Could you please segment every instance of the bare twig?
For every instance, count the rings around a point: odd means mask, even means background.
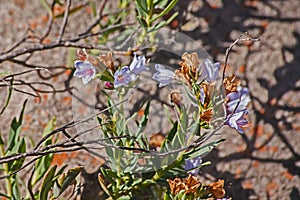
[[[62,41],[62,38],[64,34],[67,23],[68,22],[69,12],[71,5],[71,0],[67,0],[67,3],[66,8],[64,14],[63,22],[61,26],[60,32],[59,32],[58,43]]]
[[[80,36],[88,34],[93,28],[99,24],[102,18],[102,14],[105,6],[107,2],[107,0],[103,0],[100,6],[99,12],[97,18],[87,29],[87,30],[80,34],[78,35]]]
[[[258,38],[251,38],[248,34],[248,32],[246,32],[242,34],[226,49],[225,58],[225,62],[223,71],[222,80],[223,82],[225,78],[225,72],[228,62],[229,54],[233,47],[238,43],[242,41],[260,41],[260,39]],[[242,38],[245,36],[247,36],[247,38]]]

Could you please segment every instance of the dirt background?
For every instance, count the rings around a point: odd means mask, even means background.
[[[261,38],[260,42],[252,43],[241,43],[235,47],[229,58],[229,69],[227,73],[235,72],[239,77],[243,78],[243,84],[250,88],[252,101],[250,117],[251,123],[244,136],[228,129],[224,129],[223,137],[227,139],[224,143],[210,153],[204,160],[210,160],[213,164],[201,170],[201,176],[207,180],[225,179],[226,196],[236,199],[300,199],[300,94],[300,0],[267,0],[263,1],[255,0],[215,0],[197,1],[181,1],[174,10],[179,12],[178,18],[171,24],[170,28],[177,29],[199,42],[216,61],[223,62],[225,50],[241,33],[248,32],[253,38]],[[7,133],[12,116],[18,115],[21,108],[21,103],[25,98],[29,98],[24,121],[23,134],[27,137],[39,138],[45,125],[53,116],[57,116],[57,123],[59,127],[73,119],[71,91],[75,81],[70,74],[64,67],[73,67],[66,60],[69,52],[65,49],[55,49],[33,55],[29,62],[40,67],[46,64],[52,67],[53,74],[44,73],[31,75],[25,77],[27,81],[40,81],[53,84],[55,88],[63,92],[41,94],[41,102],[35,98],[18,93],[14,93],[10,105],[1,118],[1,133]],[[38,1],[12,0],[14,1],[1,1],[0,12],[0,52],[6,50],[22,38],[28,27],[37,32],[43,32],[47,21],[45,11]],[[98,192],[94,171],[99,167],[99,161],[84,152],[70,154],[65,154],[55,157],[55,163],[61,165],[65,163],[81,164],[85,166],[87,172],[83,176],[87,185],[92,186],[92,191],[83,191],[83,199],[94,199],[90,196]],[[90,9],[86,6],[84,14],[76,14],[70,18],[72,22],[67,27],[65,37],[79,32],[87,26],[91,17]],[[25,70],[24,66],[17,65],[10,62],[1,62],[0,71],[7,71],[16,72]],[[7,89],[0,87],[1,106],[6,98]],[[41,84],[36,87],[50,89],[45,85]],[[159,60],[161,55],[156,55],[155,59]],[[52,28],[59,30],[59,26]],[[24,89],[30,91],[30,87]]]

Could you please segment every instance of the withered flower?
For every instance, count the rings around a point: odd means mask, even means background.
[[[179,192],[185,188],[184,184],[180,178],[176,178],[173,180],[167,179],[167,180],[169,184],[171,193],[174,195],[175,195]]]
[[[185,193],[193,193],[197,192],[197,190],[201,185],[200,180],[196,177],[191,175],[190,174],[188,178],[184,180],[185,189]]]
[[[213,115],[213,109],[211,108],[206,110],[200,115],[200,120],[203,121],[208,122],[206,123],[210,123],[211,119],[212,121]]]
[[[183,189],[186,194],[189,193],[193,193],[197,192],[198,189],[201,185],[200,181],[197,177],[190,175],[189,176],[189,177],[182,180],[180,178],[176,178],[173,180],[167,180],[169,184],[170,188],[172,194],[175,195]]]
[[[181,57],[183,61],[182,61],[178,64],[181,66],[185,66],[189,68],[192,72],[192,73],[196,73],[197,69],[198,68],[200,63],[199,60],[198,56],[196,52],[190,54],[186,52],[181,56],[183,57]]]
[[[106,54],[101,55],[100,54],[99,59],[105,66],[111,70],[113,71],[111,72],[115,72],[116,70],[114,66],[114,61],[112,56],[112,52],[110,51]]]
[[[200,93],[200,100],[202,104],[203,107],[206,108],[207,108],[210,102],[210,92],[209,92],[211,87],[210,86],[208,83],[203,83],[205,82],[201,83],[200,88],[201,86]]]
[[[240,85],[240,81],[234,74],[229,77],[226,77],[223,82],[226,94],[230,93],[231,92],[235,92],[237,91],[237,87]]]
[[[80,61],[84,61],[87,60],[88,56],[88,53],[87,53],[85,48],[77,50],[76,54],[78,58]]]
[[[197,53],[194,53],[190,54],[185,52],[182,56],[182,61],[179,62],[179,64],[181,67],[181,68],[176,70],[175,73],[178,77],[187,83],[190,88],[191,86],[193,81],[196,81],[198,77],[197,71],[197,67],[198,69],[200,63],[199,60]]]
[[[223,187],[224,187],[224,180],[219,180],[216,182],[212,183],[208,185],[210,193],[212,194],[214,198],[223,198],[225,195],[225,191]]]
[[[180,92],[179,92],[174,91],[170,93],[170,102],[175,105],[179,107],[180,107],[182,101],[182,97]]]

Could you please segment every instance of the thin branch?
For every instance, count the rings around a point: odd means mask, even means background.
[[[52,43],[48,44],[38,44],[34,45],[34,46],[16,50],[12,52],[6,54],[0,55],[0,63],[7,60],[11,60],[21,55],[35,53],[33,52],[39,51],[58,48],[59,47],[74,47],[79,48],[94,49],[101,50],[107,52],[111,51],[111,49],[103,45],[87,44],[78,44],[77,42],[83,39],[88,38],[94,36],[100,35],[105,32],[111,30],[122,27],[136,24],[133,22],[126,22],[126,23],[114,25],[100,31],[96,33],[79,36],[74,37],[70,39]],[[127,55],[128,53],[129,52],[119,51],[113,51],[114,54],[123,55]]]
[[[30,176],[27,182],[27,186],[29,193],[31,199],[34,200],[35,199],[34,194],[32,190],[32,186],[31,182],[35,171],[35,167],[34,166],[31,172]]]
[[[51,7],[51,12],[48,13],[49,17],[46,30],[42,37],[40,39],[40,43],[42,43],[45,38],[50,34],[54,20],[53,21],[54,12],[53,12],[55,4],[57,3],[55,2],[57,1],[53,0]]]
[[[62,40],[62,38],[64,34],[66,26],[68,21],[69,13],[71,5],[71,0],[67,0],[67,3],[66,8],[64,14],[63,22],[61,26],[61,28],[59,34],[58,40],[57,40],[59,44]]]
[[[258,38],[251,38],[248,34],[248,32],[246,32],[242,34],[226,49],[225,58],[225,62],[223,71],[222,80],[223,82],[225,78],[225,73],[228,62],[229,54],[234,46],[238,43],[242,41],[260,41],[260,39]],[[248,37],[246,38],[242,38],[242,37],[246,36]]]
[[[107,0],[103,0],[100,6],[100,7],[99,11],[98,16],[94,23],[90,25],[87,29],[87,30],[80,34],[78,35],[80,36],[88,34],[93,28],[99,24],[102,18],[103,11],[105,6],[107,2]]]

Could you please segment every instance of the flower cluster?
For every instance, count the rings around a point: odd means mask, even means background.
[[[154,65],[157,72],[153,75],[153,79],[159,82],[159,87],[165,86],[173,82],[180,82],[187,86],[190,99],[192,103],[198,106],[200,123],[208,125],[213,120],[214,110],[213,106],[211,102],[213,97],[216,83],[219,77],[220,65],[219,63],[214,63],[209,59],[205,59],[201,62],[196,53],[184,53],[182,56],[182,61],[179,62],[180,68],[174,71],[167,69],[161,65]],[[224,79],[223,83],[226,93],[226,103],[227,113],[225,123],[239,132],[243,134],[243,129],[248,123],[245,117],[248,112],[246,107],[250,101],[249,93],[248,89],[240,86],[240,82],[234,75]]]
[[[106,74],[100,74],[100,79],[103,78],[103,80],[107,81],[105,84],[105,88],[109,89],[118,88],[123,86],[127,86],[131,83],[137,80],[138,76],[144,71],[150,70],[146,65],[146,60],[145,56],[139,56],[136,54],[134,54],[134,58],[129,66],[122,66],[117,69],[115,68],[111,52],[107,53],[109,54],[99,56],[99,60],[108,68],[105,70]],[[76,69],[73,76],[77,77],[82,78],[83,83],[86,84],[92,80],[96,75],[96,67],[91,63],[99,63],[95,62],[94,58],[89,56],[85,49],[77,51],[78,60],[74,61],[74,65]]]
[[[188,176],[190,177],[184,179],[176,178],[172,180],[166,180],[168,181],[171,192],[173,195],[177,195],[182,191],[186,194],[194,195],[192,196],[195,198],[206,198],[210,197],[217,198],[223,198],[225,195],[224,184],[224,180],[219,180],[216,182],[206,185],[202,184],[198,178],[194,176],[190,175]]]
[[[138,56],[135,54],[134,53],[134,58],[130,65],[131,66],[124,66],[117,70],[114,75],[114,88],[117,88],[123,86],[127,86],[128,84],[137,80],[138,76],[139,75],[144,71],[150,70],[148,69],[150,68],[146,67],[146,60],[145,56]]]
[[[226,91],[226,112],[227,110],[226,120],[225,124],[226,124],[235,129],[240,133],[244,133],[244,131],[242,128],[247,126],[248,122],[245,116],[249,113],[248,112],[247,108],[246,108],[250,101],[249,91],[247,88],[239,86],[240,82],[241,81],[237,81],[236,77],[234,75],[228,78],[225,78],[224,83],[224,84]]]

